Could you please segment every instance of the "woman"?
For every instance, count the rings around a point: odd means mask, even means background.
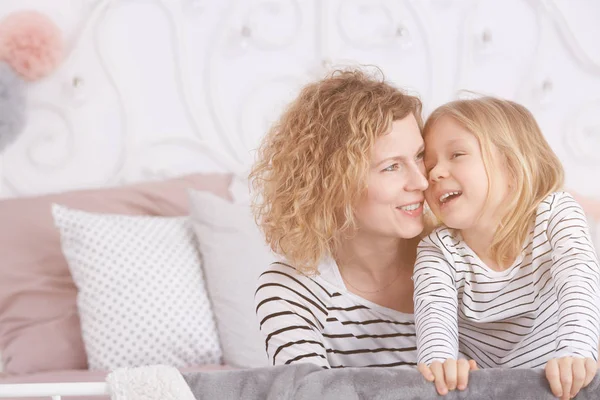
[[[273,365],[310,362],[326,368],[349,367],[416,365],[416,348],[411,279],[419,235],[423,230],[423,192],[428,186],[424,173],[421,104],[420,100],[360,71],[338,71],[323,80],[307,85],[263,140],[251,177],[255,194],[255,211],[258,223],[271,247],[284,261],[271,265],[260,278],[256,294],[256,311],[265,340],[268,357]]]

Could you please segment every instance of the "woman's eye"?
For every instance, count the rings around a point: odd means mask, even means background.
[[[464,153],[453,153],[451,157],[451,159],[453,159],[464,155]]]
[[[394,164],[393,164],[384,169],[383,171],[388,172],[395,171],[399,169],[399,165],[400,164],[396,163]]]
[[[422,152],[418,154],[416,158],[416,160],[420,161],[424,159],[424,152]]]

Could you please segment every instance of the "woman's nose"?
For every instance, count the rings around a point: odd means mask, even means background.
[[[427,189],[429,184],[425,174],[424,169],[419,167],[420,166],[416,166],[411,169],[411,174],[409,178],[408,187],[407,189],[413,191],[423,191]]]

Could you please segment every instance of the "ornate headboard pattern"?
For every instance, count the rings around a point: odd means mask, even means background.
[[[18,9],[36,9],[49,15],[63,31],[68,54],[59,69],[49,78],[28,86],[28,125],[18,141],[0,156],[0,196],[8,197],[119,183],[200,170],[226,170],[244,176],[252,160],[252,149],[283,106],[303,84],[339,64],[373,64],[381,67],[389,81],[420,94],[428,112],[443,102],[459,96],[462,89],[499,95],[521,101],[533,111],[549,140],[566,166],[568,187],[592,198],[600,198],[600,119],[600,51],[596,39],[600,34],[600,3],[563,0],[452,1],[380,0],[223,0],[5,0],[0,3],[0,17]]]

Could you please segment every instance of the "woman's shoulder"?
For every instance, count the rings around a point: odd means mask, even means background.
[[[270,264],[262,273],[259,278],[259,282],[287,283],[290,282],[304,282],[310,280],[310,277],[300,272],[295,268],[284,261],[277,261]]]
[[[303,273],[284,261],[278,261],[269,265],[259,277],[258,281],[257,296],[260,292],[265,293],[282,292],[282,291],[295,293],[300,297],[308,295],[312,296],[317,295],[320,290],[321,285],[316,281],[316,276],[310,276]]]
[[[288,263],[284,260],[280,260],[278,261],[272,262],[272,263],[268,265],[264,272],[264,273],[273,272],[280,272],[289,273],[300,274],[292,265]]]
[[[332,298],[332,292],[330,288],[326,288],[320,280],[316,277],[306,275],[298,271],[292,266],[282,261],[271,264],[259,277],[255,294],[255,302],[257,306],[257,313],[260,307],[261,312],[267,312],[282,305],[289,312],[289,307],[309,310],[314,313],[318,311],[321,316],[327,314],[327,307],[331,304]],[[270,305],[266,308],[260,306],[267,303]]]

